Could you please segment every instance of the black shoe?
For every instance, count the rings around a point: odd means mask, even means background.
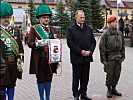
[[[112,86],[112,94],[117,96],[121,96],[123,95],[116,90],[116,86]]]
[[[87,95],[81,95],[81,99],[86,100],[93,100],[87,96]]]
[[[7,95],[4,93],[0,93],[0,100],[4,100],[4,97]]]
[[[112,98],[112,91],[108,89],[107,92],[107,96],[108,98]]]
[[[113,91],[112,89],[112,94],[117,96],[121,96],[123,95],[116,90],[115,88]]]
[[[79,97],[74,97],[74,100],[79,100]]]

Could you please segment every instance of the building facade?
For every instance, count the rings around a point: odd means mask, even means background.
[[[118,6],[119,8],[119,10],[117,11],[117,0],[101,0],[101,5],[103,9],[103,11],[105,18],[105,25],[107,25],[107,18],[113,15],[116,16],[117,16],[118,13],[117,12],[119,12],[120,16],[119,14],[118,18],[123,17],[123,19],[131,19],[133,15],[133,0],[122,0],[122,3]],[[17,12],[19,12],[19,8],[22,13],[20,13],[25,15],[24,12],[29,8],[28,6],[29,0],[0,0],[3,1],[10,2],[13,7],[15,10],[14,9],[15,13],[15,21],[17,20],[19,23],[18,17],[22,20],[22,18],[20,18],[21,17],[17,15]],[[41,4],[45,3],[49,5],[52,10],[55,11],[57,6],[57,3],[60,1],[58,0],[33,0],[35,4],[35,8],[36,7]],[[67,4],[71,2],[73,0],[62,0],[64,5],[66,5],[65,8],[67,11],[68,7],[67,9]],[[20,16],[22,17],[22,15]]]
[[[14,10],[15,24],[20,25],[23,23],[24,19],[23,17],[27,17],[26,16],[27,9],[29,9],[28,4],[29,6],[29,0],[0,0],[3,1],[11,3],[11,5],[12,5]],[[58,0],[33,0],[35,5],[35,7],[36,7],[44,3],[45,3],[50,6],[51,10],[52,8],[53,13],[57,13],[55,12],[58,2],[60,1]],[[63,0],[63,4],[65,5],[66,4],[65,0]]]
[[[133,18],[133,0],[122,0],[122,1],[118,6],[118,10],[117,7],[117,0],[101,0],[101,4],[103,8],[103,10],[105,17],[106,21],[105,19],[106,26],[107,24],[107,18],[114,15],[114,16],[118,16],[118,20],[121,16],[123,19],[124,20],[131,20],[129,19]]]
[[[24,9],[28,8],[28,6],[29,0],[0,0],[3,1],[10,2],[14,9],[15,8],[24,8]],[[35,4],[36,7],[41,4],[45,3],[50,6],[51,9],[56,9],[57,3],[60,1],[58,0],[33,0]],[[66,4],[66,2],[67,1],[63,0],[63,4]]]

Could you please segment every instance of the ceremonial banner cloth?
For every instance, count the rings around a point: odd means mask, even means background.
[[[62,54],[62,44],[60,39],[49,39],[48,43],[49,49],[49,63],[52,63],[61,62]]]

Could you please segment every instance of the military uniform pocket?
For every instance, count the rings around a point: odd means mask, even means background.
[[[10,55],[12,54],[8,55],[7,54],[7,58],[8,62],[15,62],[15,58],[14,55]]]

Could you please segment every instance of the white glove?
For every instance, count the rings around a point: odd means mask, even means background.
[[[36,47],[38,47],[40,43],[40,42],[44,41],[42,39],[40,40],[36,39],[35,43]]]
[[[57,39],[57,34],[54,34],[54,38]]]
[[[36,40],[35,45],[36,43],[36,47],[41,47],[47,45],[48,41],[49,40],[40,39],[42,40]]]

